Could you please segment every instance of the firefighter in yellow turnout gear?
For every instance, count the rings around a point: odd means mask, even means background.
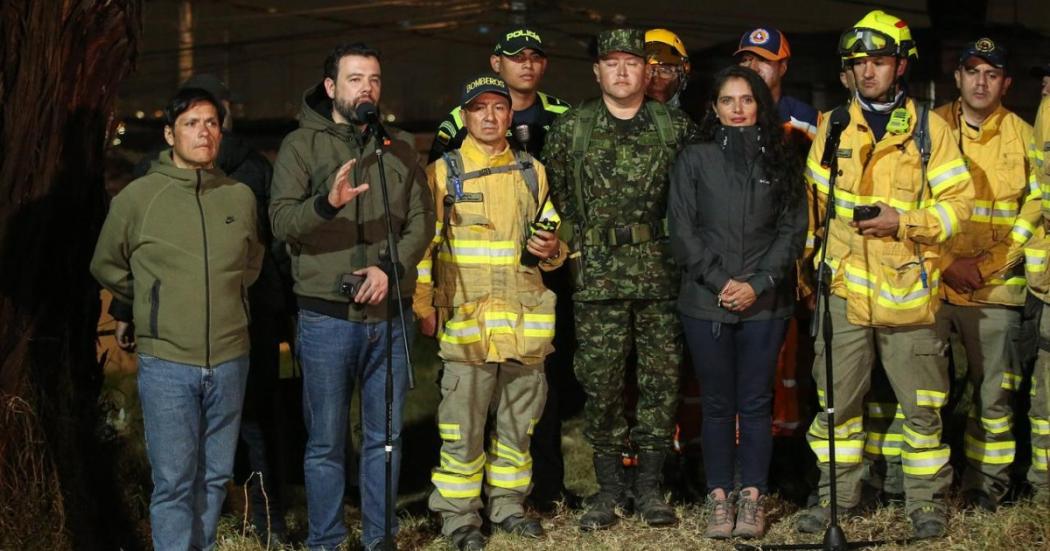
[[[1050,416],[1050,269],[1050,238],[1040,230],[1025,248],[1026,277],[1030,293],[1041,301],[1041,314],[1038,329],[1038,351],[1032,378],[1030,418],[1031,428],[1032,463],[1027,476],[1033,487],[1036,501],[1044,503],[1050,502]],[[1050,95],[1041,101],[1035,124],[1034,138],[1030,150],[1035,162],[1034,172],[1041,190],[1041,230],[1050,229],[1050,155]]]
[[[839,51],[847,70],[854,72],[857,89],[836,155],[839,164],[829,236],[812,227],[820,247],[827,247],[826,273],[830,272],[831,316],[834,334],[829,351],[818,337],[814,373],[821,398],[827,386],[824,353],[833,354],[836,426],[829,429],[825,413],[817,416],[807,434],[821,470],[820,503],[799,515],[796,528],[804,532],[823,532],[829,517],[829,430],[835,430],[838,506],[848,509],[859,505],[865,435],[863,425],[863,400],[869,389],[871,370],[877,350],[905,417],[904,439],[901,448],[908,513],[918,538],[940,537],[945,532],[944,497],[951,481],[948,447],[942,443],[940,409],[946,401],[948,388],[946,338],[935,325],[945,241],[961,229],[973,209],[973,189],[970,176],[946,123],[915,104],[899,85],[911,58],[917,55],[908,27],[899,18],[874,10],[840,37]],[[811,198],[822,217],[830,189],[830,171],[820,166],[831,116],[822,121],[807,160],[806,177]],[[854,221],[855,207],[878,206],[873,218]]]
[[[974,182],[975,200],[972,217],[949,243],[949,264],[943,274],[943,297],[945,301],[938,315],[938,323],[955,328],[966,350],[967,376],[974,388],[973,402],[963,442],[967,464],[961,489],[968,504],[993,511],[1009,487],[1009,468],[1016,452],[1012,431],[1012,392],[1020,386],[1020,363],[1014,343],[1018,335],[1025,294],[1023,247],[1033,235],[1040,218],[1040,193],[1028,152],[1033,128],[1000,103],[1010,84],[1004,49],[989,38],[980,38],[963,50],[955,76],[961,98],[934,111],[947,121],[969,167]]]
[[[466,83],[461,101],[468,134],[461,147],[428,166],[428,178],[437,206],[437,230],[433,247],[420,264],[414,304],[424,334],[437,335],[444,367],[440,382],[442,397],[437,416],[442,445],[439,466],[433,470],[430,508],[443,516],[443,532],[458,549],[482,549],[486,538],[480,533],[483,485],[487,496],[487,516],[496,528],[531,538],[544,534],[540,522],[525,516],[522,504],[531,487],[532,461],[528,450],[532,431],[543,410],[546,393],[543,360],[551,351],[555,325],[555,295],[543,286],[540,270],[556,269],[565,256],[553,229],[560,219],[549,201],[544,167],[526,153],[510,149],[505,135],[513,114],[505,83],[496,76],[483,76]],[[495,413],[487,452],[483,448],[488,414]]]

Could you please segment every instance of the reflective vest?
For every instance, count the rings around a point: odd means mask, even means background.
[[[837,155],[838,167],[834,204],[835,216],[831,221],[830,236],[819,245],[827,247],[827,264],[832,273],[831,292],[847,300],[847,318],[853,324],[863,326],[904,326],[932,324],[939,304],[943,243],[959,231],[973,210],[973,183],[946,122],[938,116],[928,116],[929,160],[924,168],[916,137],[919,119],[914,101],[905,102],[909,116],[908,131],[898,134],[889,132],[877,143],[856,101],[849,106],[850,121],[842,133]],[[881,200],[900,212],[900,224],[896,235],[881,238],[861,235],[850,225],[854,206],[872,204]],[[820,166],[830,117],[822,121],[808,156],[805,174],[810,201],[822,218],[829,191],[830,171]],[[823,221],[813,217],[810,234],[819,239]]]
[[[1025,247],[1025,265],[1027,282],[1030,291],[1045,303],[1050,303],[1050,272],[1047,268],[1050,254],[1050,240],[1046,237],[1044,232],[1050,220],[1050,161],[1050,126],[1050,96],[1043,98],[1036,117],[1033,140],[1029,151],[1033,161],[1033,171],[1041,190],[1041,225],[1036,235]]]
[[[1033,235],[1040,218],[1040,193],[1029,155],[1033,128],[1015,114],[1001,106],[975,129],[963,123],[961,101],[956,101],[939,107],[935,112],[945,119],[970,171],[974,186],[974,208],[969,221],[961,223],[961,230],[949,242],[944,266],[954,258],[988,255],[979,267],[986,286],[967,294],[960,294],[946,285],[942,286],[943,297],[951,304],[971,306],[980,304],[1023,305],[1025,292],[1024,268],[1022,261],[1024,246]]]
[[[510,148],[490,157],[469,134],[460,149],[463,165],[458,172],[463,175],[481,172],[478,176],[450,181],[446,159],[440,159],[427,167],[428,181],[436,203],[437,225],[433,245],[418,266],[419,277],[413,303],[416,316],[427,317],[437,311],[439,354],[444,360],[471,363],[500,362],[515,360],[525,364],[536,364],[554,349],[551,344],[555,325],[555,294],[544,287],[540,270],[555,269],[565,257],[564,251],[554,260],[532,267],[522,265],[520,256],[536,215],[558,224],[560,219],[551,202],[544,167],[537,161],[531,160],[536,171],[538,194],[530,190],[520,169],[492,172],[486,171],[520,162]]]

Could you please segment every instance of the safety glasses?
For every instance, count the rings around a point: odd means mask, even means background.
[[[856,28],[847,31],[841,35],[838,48],[839,55],[844,57],[859,53],[875,56],[882,55],[894,55],[898,53],[898,46],[895,40],[886,34],[873,29],[861,28]]]

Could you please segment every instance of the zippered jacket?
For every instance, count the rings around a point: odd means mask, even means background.
[[[1002,105],[975,129],[963,122],[960,101],[956,100],[934,110],[946,120],[969,168],[974,184],[975,199],[973,212],[969,220],[961,224],[961,230],[949,241],[946,262],[958,257],[985,256],[979,267],[985,286],[966,294],[958,293],[947,285],[942,286],[943,297],[951,304],[970,306],[985,304],[1020,306],[1024,304],[1026,288],[1023,263],[1023,248],[1033,235],[1041,215],[1040,192],[1029,148],[1032,138],[1032,127]]]
[[[933,324],[940,302],[940,273],[947,265],[947,240],[960,231],[973,212],[974,192],[971,176],[946,122],[936,114],[928,114],[930,157],[924,173],[918,142],[919,110],[911,99],[906,99],[908,126],[898,133],[887,131],[881,140],[876,140],[863,114],[859,102],[852,102],[849,108],[850,120],[842,132],[837,152],[838,169],[834,190],[835,217],[831,220],[828,238],[823,240],[821,219],[831,190],[830,170],[821,166],[830,117],[823,119],[809,153],[805,174],[810,204],[817,216],[811,217],[810,243],[827,248],[826,264],[832,271],[830,291],[847,301],[847,319],[855,325],[896,327]],[[882,237],[866,236],[850,225],[855,206],[874,204],[880,200],[899,212],[899,227],[896,235]],[[818,249],[811,253],[815,263],[820,262]]]
[[[246,355],[249,349],[247,289],[259,275],[264,251],[258,239],[255,198],[248,186],[225,177],[219,169],[199,170],[176,168],[169,154],[162,154],[147,175],[130,183],[112,201],[90,264],[91,275],[118,300],[132,304],[137,351],[169,361],[209,367]]]
[[[391,300],[396,297],[387,244],[387,226],[374,136],[360,131],[352,125],[337,123],[331,118],[332,102],[321,84],[305,92],[299,116],[300,127],[284,139],[275,162],[269,213],[274,236],[288,244],[295,292],[300,308],[351,321],[383,320],[389,317],[387,305],[359,305],[340,292],[341,275],[371,266],[379,266],[388,272]],[[416,280],[416,268],[434,234],[434,206],[427,187],[425,173],[409,135],[387,126],[390,138],[384,147],[383,157],[393,227],[401,269],[401,292],[406,301],[412,296]],[[353,185],[368,183],[369,189],[338,210],[332,207],[327,197],[339,168],[351,159],[358,159],[351,175]]]

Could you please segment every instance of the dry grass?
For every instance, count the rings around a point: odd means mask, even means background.
[[[578,512],[563,510],[542,519],[548,535],[539,541],[498,534],[493,535],[487,548],[496,551],[553,550],[643,550],[664,551],[705,549],[716,550],[732,550],[736,544],[817,543],[821,537],[799,535],[792,527],[797,508],[787,501],[772,499],[769,512],[772,528],[764,540],[753,542],[740,540],[717,542],[703,538],[705,513],[699,505],[681,505],[676,508],[681,521],[675,527],[656,529],[649,528],[635,518],[625,518],[613,529],[595,533],[584,533],[577,529]],[[1019,550],[1050,550],[1050,505],[1021,504],[1004,508],[993,514],[961,511],[957,504],[953,502],[949,523],[949,534],[941,540],[909,543],[910,526],[901,507],[893,506],[880,509],[863,517],[844,519],[843,526],[850,541],[882,540],[891,542],[878,549],[919,549],[937,551],[976,551],[988,549]],[[593,472],[590,466],[590,448],[582,438],[579,419],[568,424],[563,443],[566,454],[567,479],[572,490],[586,495],[596,490]],[[449,548],[447,540],[441,538],[438,522],[424,512],[402,517],[398,544],[401,549],[441,550]],[[261,551],[266,549],[250,537],[240,537],[241,528],[238,522],[228,517],[220,530],[219,551]],[[347,509],[352,541],[359,535],[360,518],[358,510]],[[301,510],[289,516],[292,533],[306,529]],[[402,496],[402,504],[418,504],[422,496]]]
[[[646,550],[661,551],[707,549],[716,550],[732,550],[737,543],[751,543],[755,545],[778,543],[816,543],[821,538],[812,536],[802,537],[793,530],[792,522],[795,511],[793,507],[777,500],[771,507],[772,529],[765,539],[755,542],[715,542],[702,537],[705,518],[702,509],[696,506],[679,506],[677,510],[681,520],[674,528],[650,529],[635,518],[624,519],[613,529],[597,533],[583,533],[576,528],[577,513],[563,511],[542,520],[549,534],[543,539],[537,541],[497,534],[492,537],[488,549],[513,551],[530,550]],[[1013,550],[1029,550],[1050,549],[1050,508],[1044,506],[1021,505],[1004,509],[994,514],[955,511],[951,516],[948,536],[940,540],[908,544],[910,528],[900,507],[883,508],[868,516],[845,519],[843,526],[850,541],[873,540],[894,541],[879,549],[915,549],[953,551],[972,551],[997,548]],[[420,549],[433,551],[447,548],[447,541],[439,537],[437,524],[429,518],[416,516],[403,519],[398,542],[401,549]],[[221,531],[219,551],[259,551],[266,549],[251,538],[240,537],[238,527],[226,524]]]

